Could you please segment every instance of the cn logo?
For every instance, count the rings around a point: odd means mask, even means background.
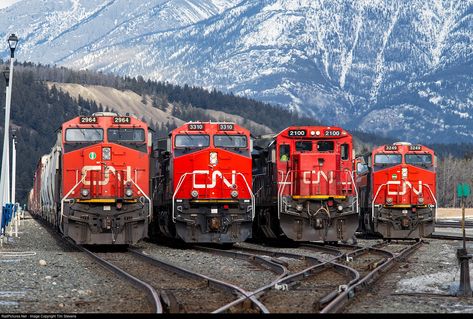
[[[401,195],[401,196],[406,194],[408,188],[413,190],[412,191],[417,195],[423,194],[422,193],[422,181],[418,181],[418,187],[417,191],[409,181],[402,181],[402,190],[400,191],[391,191],[389,187],[389,185],[401,185],[401,181],[388,181],[387,183],[388,195]]]
[[[322,171],[317,171],[319,172],[314,171],[310,172],[311,171],[305,171],[303,174],[303,183],[306,184],[320,184],[321,178],[322,178],[330,184],[332,184],[334,180],[333,177],[333,171],[329,171],[328,176]],[[316,176],[316,180],[311,180],[311,175],[313,178],[314,174]]]
[[[211,179],[211,184],[200,184],[196,182],[196,176],[199,175],[204,175],[208,176],[211,172],[208,170],[196,170],[192,172],[193,174],[193,188],[197,189],[210,188],[215,188],[217,181],[217,177],[221,178],[225,185],[229,188],[233,188],[233,185],[235,185],[236,177],[236,171],[233,170],[232,173],[231,178],[231,182],[226,179],[220,171],[216,170],[212,172]]]
[[[109,182],[110,177],[110,173],[117,176],[117,178],[120,182],[122,178],[119,172],[118,174],[113,166],[90,165],[88,166],[84,166],[82,169],[82,176],[86,176],[88,172],[97,171],[101,172],[103,167],[104,167],[103,174],[103,179],[99,181],[94,180],[92,185],[107,185]],[[131,180],[131,166],[127,166],[126,169],[126,175],[127,175],[125,180],[124,183]],[[91,185],[91,181],[86,179],[84,179],[83,184],[87,186],[87,185]]]

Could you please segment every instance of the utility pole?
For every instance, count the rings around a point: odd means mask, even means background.
[[[458,184],[457,189],[458,197],[461,198],[462,216],[462,222],[463,244],[462,248],[457,248],[457,258],[460,264],[460,282],[459,289],[456,296],[472,297],[472,292],[469,271],[469,261],[472,257],[472,255],[469,255],[466,246],[466,241],[465,218],[465,206],[464,199],[470,195],[470,188],[468,184]]]

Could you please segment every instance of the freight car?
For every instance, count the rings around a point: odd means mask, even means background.
[[[436,194],[436,160],[434,151],[423,145],[414,145],[404,142],[399,142],[391,145],[383,145],[364,155],[356,158],[357,174],[356,182],[360,199],[360,232],[364,235],[377,235],[387,239],[403,239],[427,237],[433,232],[437,205]]]
[[[63,234],[79,244],[133,244],[146,237],[150,220],[152,216],[152,207],[149,195],[150,183],[150,167],[151,137],[146,124],[132,116],[119,116],[115,113],[107,112],[99,112],[89,116],[82,116],[63,123],[57,135],[57,140],[50,153],[42,157],[38,163],[34,176],[33,187],[30,192],[28,206],[31,213],[44,219],[57,228]]]
[[[254,212],[254,201],[251,185],[252,167],[251,156],[252,142],[248,130],[234,123],[220,122],[189,122],[173,130],[167,139],[158,141],[155,152],[155,175],[153,179],[153,195],[154,215],[153,224],[150,229],[154,236],[164,236],[170,238],[179,238],[186,243],[211,243],[230,244],[243,241],[251,236],[252,221]]]
[[[347,241],[353,238],[358,224],[358,211],[356,191],[354,180],[354,158],[352,136],[346,131],[338,127],[308,126],[290,126],[274,136],[260,138],[255,141],[255,150],[253,154],[253,186],[256,202],[256,213],[253,231],[256,237],[271,239],[290,239],[294,241],[321,241],[328,242]]]

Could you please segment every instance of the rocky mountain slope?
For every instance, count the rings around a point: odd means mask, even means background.
[[[281,105],[315,117],[326,123],[416,142],[469,142],[473,135],[473,75],[473,1],[433,0],[362,0],[358,1],[290,0],[150,0],[137,2],[122,0],[63,0],[17,0],[0,10],[0,37],[6,38],[9,33],[17,33],[21,40],[17,55],[20,60],[92,69],[108,72],[213,88]],[[3,58],[7,58],[6,49]]]

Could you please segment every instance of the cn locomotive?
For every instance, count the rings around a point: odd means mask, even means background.
[[[437,205],[436,194],[436,161],[434,151],[425,146],[403,142],[399,142],[391,145],[383,145],[356,159],[357,173],[356,181],[360,200],[360,232],[366,235],[376,235],[388,239],[417,239],[428,236],[434,231],[434,223]]]
[[[99,112],[89,116],[82,116],[63,123],[57,135],[57,140],[50,153],[40,159],[35,172],[32,191],[30,191],[28,207],[32,214],[44,219],[57,228],[63,234],[79,244],[133,244],[147,236],[149,223],[152,216],[152,207],[149,195],[151,138],[147,124],[131,116],[119,116],[115,113],[107,112]]]
[[[255,141],[255,150],[253,154],[253,186],[256,202],[256,210],[253,233],[255,237],[266,239],[289,239],[295,241],[304,241],[345,242],[353,238],[358,224],[358,211],[356,191],[354,180],[354,162],[352,136],[346,131],[338,127],[308,126],[292,126],[285,129],[278,134],[269,138],[263,137]]]
[[[154,213],[153,224],[150,229],[153,233],[152,237],[178,238],[187,243],[209,243],[230,244],[246,240],[251,234],[254,209],[254,199],[251,187],[252,169],[251,153],[252,143],[248,130],[234,123],[220,122],[189,122],[173,130],[167,139],[159,140],[154,152],[155,170],[153,181],[153,197]]]

